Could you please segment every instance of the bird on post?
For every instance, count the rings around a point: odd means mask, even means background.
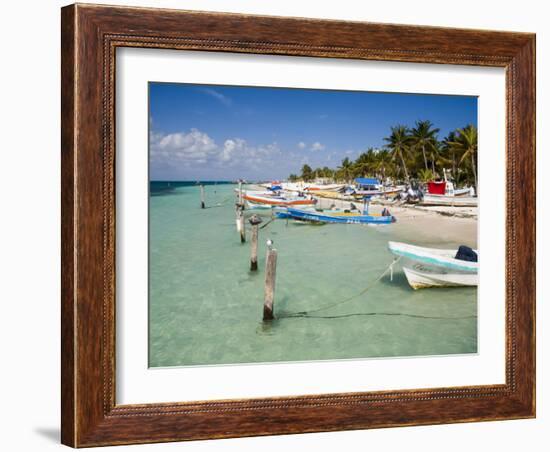
[[[249,218],[249,223],[253,226],[258,225],[262,223],[262,219],[257,215],[254,214],[253,216]]]

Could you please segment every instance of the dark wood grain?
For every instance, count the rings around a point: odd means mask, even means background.
[[[62,414],[62,443],[76,447],[337,430],[534,417],[535,413],[535,39],[533,34],[317,20],[83,5],[72,5],[62,9]],[[500,385],[256,399],[120,406],[115,403],[115,206],[114,72],[116,48],[124,46],[229,52],[254,53],[412,62],[506,67],[507,142],[506,157],[507,178],[506,261],[506,384]]]
[[[74,8],[64,8],[62,12],[62,20],[61,39],[62,43],[61,60],[62,82],[61,89],[62,93],[61,106],[62,115],[61,146],[61,218],[62,235],[61,246],[62,267],[61,272],[61,300],[62,304],[61,315],[61,389],[62,393],[61,408],[63,419],[61,430],[61,439],[64,444],[76,444],[74,424],[75,420],[75,401],[77,389],[74,384],[75,370],[75,361],[74,348],[76,332],[74,318],[76,314],[74,303],[76,299],[74,292],[74,252],[75,248],[74,231],[75,220],[74,213],[74,170],[73,165],[75,154],[75,92],[74,88],[75,76],[75,62],[74,53],[75,47]]]

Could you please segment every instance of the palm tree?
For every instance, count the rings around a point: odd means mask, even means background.
[[[418,174],[418,178],[423,182],[427,182],[433,179],[433,174],[431,170],[429,169],[421,169]]]
[[[333,178],[333,170],[326,166],[322,168],[322,173],[324,178]]]
[[[441,148],[442,154],[442,159],[447,163],[452,164],[452,176],[454,180],[458,180],[458,177],[456,161],[456,150],[449,143],[456,141],[456,131],[452,131],[443,139]]]
[[[409,181],[409,175],[405,161],[405,155],[409,154],[410,148],[411,138],[409,134],[409,129],[405,126],[400,125],[391,127],[391,136],[383,138],[388,144],[386,145],[387,149],[391,152],[394,158],[399,158],[403,168],[407,182]]]
[[[305,164],[304,164],[301,171],[301,176],[302,180],[307,182],[308,181],[312,179],[313,175],[313,171],[311,167],[309,165]]]
[[[359,177],[365,176],[374,170],[376,163],[376,151],[371,147],[366,151],[360,154],[353,164],[354,168],[354,176]]]
[[[349,182],[350,176],[350,174],[353,168],[353,164],[352,163],[348,157],[347,157],[343,159],[339,169],[344,178],[346,182]]]
[[[470,161],[472,171],[473,175],[475,188],[477,193],[477,170],[476,165],[478,145],[477,138],[477,128],[471,124],[461,129],[457,129],[454,141],[448,143],[450,147],[460,153],[461,157],[458,163],[458,167],[464,162]]]
[[[411,131],[411,138],[412,146],[416,149],[421,149],[423,157],[425,169],[428,169],[428,163],[426,155],[426,149],[432,150],[432,172],[435,177],[435,150],[437,139],[437,134],[440,129],[438,128],[433,128],[433,124],[428,119],[423,121],[416,121],[416,126]]]
[[[441,155],[442,148],[440,142],[436,140],[433,145],[429,147],[429,155],[431,163],[431,169],[434,179],[436,176],[436,164],[445,163]]]
[[[375,164],[374,168],[378,176],[380,176],[381,180],[385,180],[387,175],[393,175],[394,169],[392,166],[392,156],[390,152],[386,149],[381,149],[376,152],[376,157]]]

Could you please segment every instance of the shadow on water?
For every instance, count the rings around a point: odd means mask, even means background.
[[[238,284],[241,284],[253,282],[256,280],[256,275],[257,275],[261,272],[257,271],[251,271],[249,270],[244,277],[240,278],[237,280]]]
[[[262,336],[274,336],[276,333],[276,328],[279,322],[277,319],[274,319],[270,321],[264,321],[260,322],[256,330],[256,334]]]
[[[402,271],[394,269],[393,280],[391,279],[389,274],[384,276],[378,283],[386,288],[390,289],[399,289],[408,292],[413,291],[408,282],[405,275]]]

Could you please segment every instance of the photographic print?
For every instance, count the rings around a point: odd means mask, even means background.
[[[72,447],[100,446],[528,418],[536,416],[536,371],[535,34],[529,33],[262,16],[77,4],[62,8],[61,97],[61,442]]]
[[[164,83],[149,82],[149,367],[160,367],[477,354],[478,320],[477,316],[478,250],[477,97],[471,96]]]

